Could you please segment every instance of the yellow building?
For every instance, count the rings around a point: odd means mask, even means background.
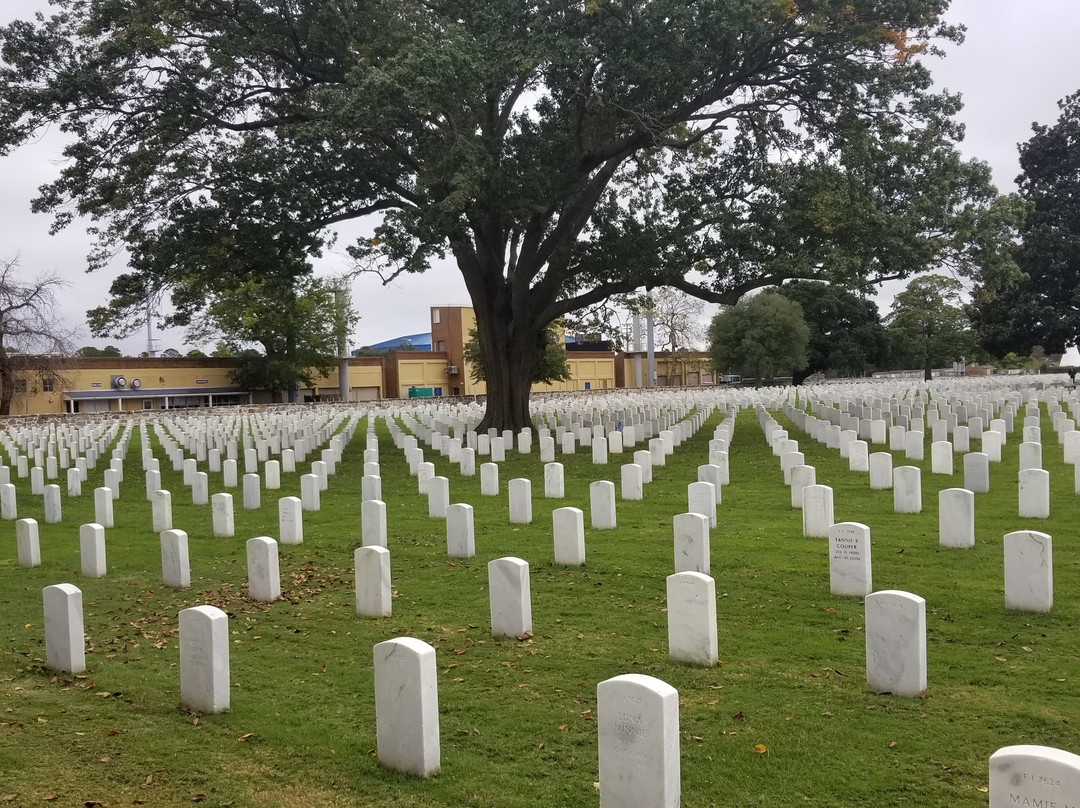
[[[476,325],[475,312],[470,306],[447,305],[431,307],[432,352],[446,355],[443,377],[442,395],[485,395],[486,383],[472,381],[472,369],[465,357],[464,347]],[[616,386],[616,367],[614,354],[608,351],[577,351],[568,345],[567,364],[572,377],[568,380],[550,383],[537,383],[532,386],[532,392],[550,392],[612,388]],[[429,381],[438,374],[432,366]]]
[[[244,391],[229,380],[229,373],[235,362],[222,358],[177,358],[96,357],[71,359],[60,369],[58,378],[35,372],[31,365],[17,372],[11,415],[32,414],[142,411],[268,403],[272,401],[270,393]],[[383,365],[381,358],[354,358],[348,360],[349,399],[356,401],[384,398]],[[316,387],[300,391],[300,401],[315,401],[340,398],[337,373],[319,380]]]
[[[693,387],[717,384],[717,379],[707,352],[686,351],[672,354],[657,351],[654,355],[654,363],[656,375],[655,386]],[[647,355],[645,351],[621,353],[617,359],[618,369],[618,387],[648,387]]]
[[[235,360],[210,357],[78,357],[66,360],[57,378],[35,371],[31,356],[17,374],[11,415],[148,411],[250,404],[276,403],[269,393],[241,390],[228,377]],[[475,329],[475,316],[472,307],[446,305],[431,308],[432,347],[431,351],[399,350],[384,356],[348,358],[343,365],[349,401],[436,396],[485,395],[485,383],[472,381],[471,369],[465,359],[464,347],[471,331]],[[572,377],[566,381],[533,384],[533,392],[578,391],[616,388],[618,382],[615,355],[608,351],[579,351],[570,346],[566,360]],[[342,367],[298,392],[299,402],[341,401],[342,371]]]

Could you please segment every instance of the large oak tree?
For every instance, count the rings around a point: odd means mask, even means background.
[[[963,162],[955,151],[957,98],[934,91],[920,55],[962,36],[941,20],[946,0],[57,0],[55,16],[0,29],[0,151],[7,151],[52,124],[71,135],[66,164],[34,205],[64,225],[77,213],[95,220],[102,244],[92,266],[126,245],[132,266],[113,286],[115,316],[135,322],[143,309],[131,301],[170,289],[181,319],[204,306],[207,289],[243,282],[245,273],[304,273],[343,221],[369,219],[370,234],[349,246],[358,266],[385,274],[425,271],[440,256],[454,259],[475,307],[488,391],[486,426],[517,428],[528,424],[528,389],[545,346],[545,329],[554,319],[616,293],[666,284],[717,302],[733,303],[746,291],[793,277],[863,283],[968,260],[991,191],[985,166]]]

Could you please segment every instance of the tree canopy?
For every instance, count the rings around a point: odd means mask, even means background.
[[[1027,355],[1036,343],[1057,354],[1080,339],[1080,92],[1059,101],[1060,117],[1052,126],[1034,124],[1032,137],[1020,146],[1021,175],[1017,179],[1020,198],[1027,203],[1027,214],[1021,226],[1015,255],[1019,271],[981,271],[969,311],[984,347],[998,356],[1010,351]]]
[[[956,279],[937,275],[930,275],[915,279],[895,297],[887,323],[893,337],[894,357],[898,361],[923,367],[925,380],[931,380],[933,366],[973,357],[977,349],[968,319],[963,309],[962,286]]]
[[[342,354],[342,341],[355,324],[356,318],[349,307],[337,297],[335,287],[320,278],[304,276],[289,281],[270,276],[260,279],[250,279],[239,287],[214,293],[206,313],[192,326],[190,333],[194,341],[204,342],[219,336],[217,354],[222,348],[239,362],[229,373],[232,381],[246,390],[265,390],[273,393],[290,392],[301,386],[313,387],[318,380],[336,367]]]
[[[81,357],[119,357],[123,355],[120,349],[113,345],[109,345],[104,348],[98,348],[94,346],[83,346],[75,352],[75,355]]]
[[[746,296],[735,305],[716,315],[709,326],[709,353],[717,373],[751,370],[758,384],[806,367],[810,332],[798,303],[774,291],[765,291],[752,296]]]
[[[886,363],[889,355],[890,339],[875,302],[863,295],[833,284],[804,281],[783,284],[778,291],[783,296],[798,303],[809,330],[806,367],[793,373],[795,383],[800,383],[810,374],[830,372],[841,375],[864,375]]]
[[[367,220],[369,233],[347,246],[358,266],[384,276],[424,271],[438,258],[452,255],[470,293],[488,377],[486,428],[528,426],[528,389],[544,351],[543,331],[554,319],[617,293],[666,284],[716,302],[731,304],[749,290],[793,278],[826,278],[860,284],[945,264],[968,269],[980,245],[995,243],[983,215],[993,195],[986,166],[963,161],[956,150],[958,98],[934,91],[920,55],[961,39],[961,31],[942,22],[947,0],[743,0],[586,0],[581,4],[509,0],[338,1],[54,0],[55,16],[35,22],[17,21],[0,30],[0,153],[52,125],[71,136],[66,164],[33,204],[64,226],[77,214],[92,218],[101,241],[91,267],[127,246],[132,266],[112,287],[114,302],[135,322],[146,298],[169,291],[181,318],[206,305],[207,289],[243,285],[252,274],[303,275],[345,221]]]

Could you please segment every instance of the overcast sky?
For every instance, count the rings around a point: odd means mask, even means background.
[[[1080,89],[1080,51],[1074,40],[1080,28],[1080,4],[1072,0],[953,0],[948,19],[967,26],[967,40],[962,46],[950,48],[948,57],[931,64],[939,86],[961,92],[966,104],[961,116],[968,130],[962,149],[966,155],[988,161],[1001,192],[1016,190],[1013,181],[1018,173],[1017,144],[1028,139],[1032,122],[1051,123],[1058,117],[1057,100]],[[113,270],[86,275],[85,257],[90,241],[78,221],[54,236],[48,235],[50,217],[30,213],[29,206],[38,186],[56,176],[62,141],[48,134],[0,161],[0,258],[20,256],[21,271],[28,277],[54,271],[70,283],[60,299],[59,313],[79,334],[75,344],[105,345],[105,341],[90,339],[85,324],[85,309],[106,303],[108,284],[122,268],[122,260]],[[385,287],[374,277],[360,278],[353,286],[353,300],[361,319],[350,342],[354,346],[376,343],[394,336],[429,331],[428,307],[441,304],[468,304],[468,297],[457,270],[448,264],[420,276],[410,276]],[[29,17],[35,10],[48,8],[43,0],[3,0],[0,20]],[[115,343],[128,354],[146,350],[145,334]],[[188,350],[181,333],[161,334],[160,346]],[[348,266],[344,257],[330,255],[319,268],[329,273]]]

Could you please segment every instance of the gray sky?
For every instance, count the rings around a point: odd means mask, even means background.
[[[1002,192],[1015,190],[1013,180],[1019,172],[1016,145],[1028,139],[1032,122],[1051,123],[1058,118],[1057,101],[1080,88],[1080,51],[1074,39],[1080,28],[1080,4],[1070,0],[953,0],[948,19],[968,26],[967,41],[932,66],[938,85],[962,93],[966,104],[961,116],[968,134],[961,147],[965,154],[989,162],[997,184]],[[105,341],[90,339],[85,324],[85,310],[105,303],[112,278],[122,270],[122,257],[111,270],[86,275],[85,257],[90,241],[78,221],[54,236],[48,235],[50,217],[30,213],[29,204],[39,185],[56,175],[62,142],[54,133],[49,133],[0,160],[0,259],[19,255],[21,268],[27,277],[53,271],[70,282],[60,301],[59,314],[80,333],[76,344],[105,345]],[[420,276],[410,276],[385,287],[373,276],[355,281],[352,298],[361,318],[350,343],[355,346],[379,342],[397,335],[429,331],[428,310],[431,305],[469,303],[463,282],[453,265],[445,265]],[[0,20],[29,17],[35,10],[48,8],[43,0],[2,0]],[[115,343],[128,354],[145,350],[145,334]],[[187,350],[181,334],[160,334],[160,346]],[[319,270],[331,272],[347,267],[344,257],[330,255]],[[889,288],[880,297],[883,307],[897,289]]]

